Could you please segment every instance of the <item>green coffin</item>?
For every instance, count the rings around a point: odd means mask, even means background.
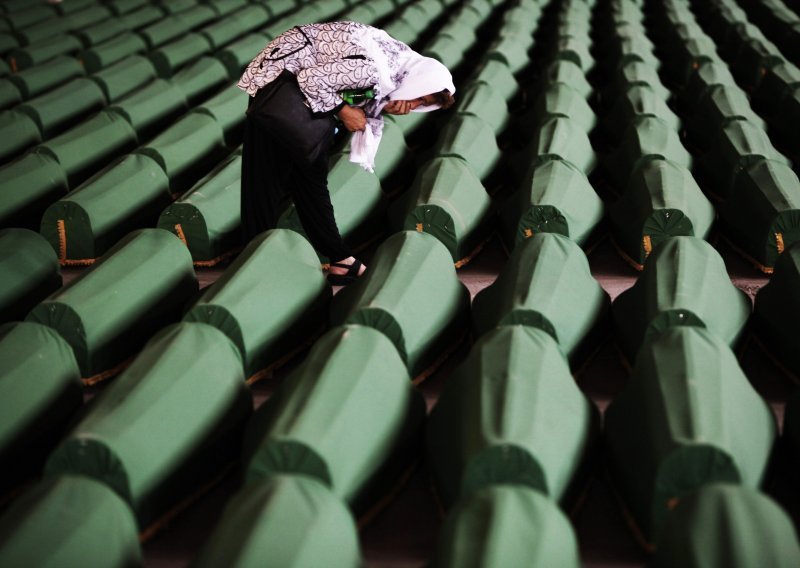
[[[157,227],[172,232],[184,240],[190,251],[195,264],[206,265],[216,263],[241,245],[240,187],[241,165],[241,152],[237,151],[224,160],[176,201],[164,209],[158,219]]]
[[[207,323],[215,327],[227,335],[241,352],[246,377],[250,377],[270,366],[301,346],[323,327],[326,321],[332,291],[322,273],[318,259],[312,247],[303,237],[292,231],[277,229],[265,232],[253,239],[216,282],[206,290],[184,317],[184,321]]]
[[[113,17],[103,21],[90,24],[77,29],[73,29],[72,33],[79,39],[84,47],[88,48],[101,43],[129,30],[122,18]]]
[[[778,504],[764,494],[748,488],[732,484],[711,484],[684,498],[665,519],[658,537],[656,552],[648,565],[652,568],[669,568],[677,566],[695,566],[699,568],[746,568],[754,566],[768,566],[778,568],[788,568],[800,565],[800,545],[791,519]]]
[[[714,61],[708,61],[702,63],[695,72],[691,75],[682,95],[686,102],[689,108],[696,108],[706,96],[710,94],[711,90],[718,85],[736,88],[736,82],[730,72],[729,68],[725,63]]]
[[[761,160],[741,171],[737,177],[727,200],[720,208],[720,220],[724,232],[734,244],[766,272],[771,272],[782,252],[800,240],[800,179],[786,163],[774,160]]]
[[[556,342],[544,331],[523,325],[505,325],[489,332],[476,342],[466,360],[453,372],[429,418],[426,431],[427,456],[438,494],[446,507],[484,487],[501,484],[521,485],[538,490],[555,501],[573,499],[576,479],[599,433],[600,417],[595,407],[580,391]]]
[[[15,109],[0,112],[0,161],[4,162],[42,141],[42,135],[35,120],[26,114]]]
[[[394,217],[402,220],[402,229],[430,233],[445,245],[456,263],[473,255],[478,246],[489,237],[491,200],[480,180],[465,160],[450,156],[434,158],[418,169],[417,175],[409,191],[400,198],[392,212]]]
[[[231,499],[211,536],[192,565],[198,568],[217,568],[224,566],[239,568],[263,566],[266,562],[271,565],[289,568],[324,566],[330,568],[359,568],[363,566],[355,521],[343,502],[320,482],[304,475],[275,475],[247,486]]]
[[[394,185],[400,182],[395,182],[395,174],[402,178],[409,172],[413,176],[413,168],[405,168],[411,153],[406,142],[402,128],[395,119],[387,115],[384,119],[383,131],[380,143],[375,159],[374,171],[380,180],[383,192],[391,192],[395,189]],[[406,117],[400,117],[401,122]]]
[[[80,51],[83,47],[81,41],[73,35],[64,34],[60,34],[49,38],[39,40],[25,47],[12,49],[7,57],[13,68],[23,70],[46,63],[56,57],[62,55],[74,54]]]
[[[108,111],[117,115],[126,120],[137,134],[140,140],[144,141],[167,128],[175,119],[186,111],[187,103],[183,91],[164,79],[156,79],[119,100],[114,104],[108,107]]]
[[[226,146],[235,147],[241,143],[245,120],[245,112],[247,108],[249,96],[234,86],[230,86],[193,109],[193,111],[207,114],[215,119],[223,129]]]
[[[383,194],[378,176],[349,161],[349,155],[341,154],[333,159],[328,176],[328,187],[337,225],[342,236],[348,244],[358,248],[386,232],[385,217],[386,201]],[[292,204],[281,216],[278,221],[278,227],[292,230],[305,236],[306,234],[295,206]]]
[[[22,96],[18,88],[4,77],[0,82],[0,109],[6,109],[22,102]]]
[[[243,378],[238,350],[221,332],[204,324],[182,323],[167,327],[151,340],[128,368],[99,394],[83,418],[50,456],[45,468],[46,476],[77,474],[97,479],[112,489],[129,504],[142,528],[170,509],[194,489],[219,473],[237,454],[244,424],[252,410],[252,399]]]
[[[555,83],[548,86],[540,95],[532,110],[532,116],[538,125],[553,117],[566,117],[572,119],[588,134],[597,124],[597,118],[585,98],[575,89],[563,83]]]
[[[653,90],[658,97],[663,101],[667,101],[671,95],[670,90],[663,86],[659,77],[657,69],[646,63],[639,61],[632,61],[617,67],[614,86],[617,96],[622,96],[630,89],[637,87],[648,87]]]
[[[168,179],[156,162],[146,156],[130,154],[114,162],[91,178],[79,187],[48,207],[42,217],[40,231],[59,255],[59,260],[65,264],[88,264],[100,256],[132,230],[154,225],[160,211],[171,201]]]
[[[501,61],[492,59],[487,59],[480,64],[471,78],[470,84],[477,84],[482,83],[492,87],[508,102],[519,92],[520,86],[513,74],[507,65]]]
[[[83,63],[88,73],[94,73],[103,69],[134,54],[140,54],[147,51],[147,45],[141,35],[137,33],[125,32],[116,37],[95,46],[80,53],[78,57]]]
[[[634,285],[616,298],[612,310],[620,342],[624,352],[632,363],[642,345],[670,327],[683,326],[694,326],[706,329],[732,347],[740,337],[751,311],[751,305],[748,295],[733,285],[728,276],[723,260],[712,246],[701,239],[689,237],[675,237],[667,240],[657,247],[645,265],[643,273]]]
[[[565,84],[574,89],[585,99],[589,97],[593,92],[593,88],[586,78],[585,74],[578,64],[567,60],[556,60],[547,67],[543,79],[548,85],[561,83]]]
[[[688,135],[692,137],[700,148],[705,149],[710,147],[716,134],[727,122],[737,119],[747,120],[765,129],[766,123],[751,108],[748,97],[738,86],[717,85],[711,88],[696,108],[694,116],[686,121]]]
[[[28,476],[38,475],[47,455],[63,435],[65,428],[83,403],[83,396],[79,370],[70,346],[53,330],[42,325],[25,322],[0,325],[0,458],[5,465],[0,473],[0,496]]]
[[[569,520],[553,501],[533,490],[521,486],[495,485],[484,489],[459,501],[447,517],[438,537],[437,545],[430,568],[476,568],[487,567],[524,568],[534,566],[568,568],[577,568],[581,565],[577,539]]]
[[[190,113],[180,119],[143,147],[137,149],[135,153],[142,154],[154,159],[162,168],[170,180],[170,187],[173,193],[179,193],[187,189],[214,167],[212,166],[225,156],[224,134],[221,126],[213,117],[200,113]]]
[[[65,84],[74,78],[82,76],[86,73],[83,68],[74,57],[62,56],[52,60],[45,65],[33,67],[10,76],[7,80],[15,85],[25,101],[46,92],[59,85]]]
[[[132,55],[115,64],[94,74],[90,78],[100,86],[109,103],[114,103],[151,82],[156,76],[155,70],[150,60],[138,55]]]
[[[128,505],[104,485],[86,477],[69,475],[42,481],[17,499],[0,519],[0,564],[7,566],[54,568],[69,566],[92,568],[136,568],[143,565],[136,524]]]
[[[529,65],[530,61],[528,51],[533,43],[533,37],[529,34],[522,33],[515,36],[511,35],[497,38],[490,44],[484,56],[490,58],[499,60],[506,64],[513,73],[519,73]]]
[[[323,483],[339,498],[351,505],[358,512],[383,497],[388,487],[411,462],[419,451],[425,412],[424,398],[412,385],[403,362],[391,342],[380,332],[365,326],[351,325],[334,328],[317,341],[303,363],[288,376],[272,396],[254,415],[248,426],[245,438],[245,483],[250,484],[279,473],[291,473],[309,476]]]
[[[436,156],[462,158],[479,179],[486,179],[498,164],[502,155],[497,143],[492,126],[479,117],[465,114],[457,114],[449,119],[439,135],[438,141],[434,151]]]
[[[187,33],[180,38],[149,53],[148,57],[153,62],[159,77],[166,78],[172,77],[179,68],[203,55],[208,53],[212,50],[212,46],[207,38],[201,34]]]
[[[617,132],[621,131],[623,126],[638,122],[643,117],[654,117],[662,120],[668,129],[679,132],[681,128],[681,121],[668,106],[663,95],[648,85],[634,85],[629,88],[617,98],[617,102],[611,111],[605,128],[615,137]],[[630,130],[622,136],[630,135]]]
[[[576,64],[586,73],[590,72],[596,63],[590,53],[590,42],[588,38],[577,37],[573,36],[561,36],[556,43],[553,55],[551,60],[565,60],[570,61]]]
[[[167,323],[175,321],[187,301],[197,292],[198,286],[189,254],[185,246],[171,234],[159,229],[144,229],[130,233],[89,269],[34,308],[26,319],[53,327],[72,347],[84,378],[101,378],[134,354],[153,333]]]
[[[149,50],[153,50],[158,47],[180,37],[186,33],[189,29],[186,22],[182,21],[180,17],[173,15],[169,15],[145,27],[137,32],[146,42]]]
[[[0,323],[23,319],[30,309],[51,293],[61,287],[62,280],[58,258],[45,239],[36,233],[27,229],[12,228],[0,230],[0,274],[4,275],[0,283]]]
[[[587,176],[594,168],[597,162],[597,157],[591,145],[587,132],[575,121],[566,117],[557,116],[545,121],[533,136],[532,144],[523,152],[527,155],[527,164],[537,167],[541,164],[554,159],[560,159],[568,161],[575,165]]]
[[[245,34],[266,24],[270,19],[268,7],[250,4],[198,30],[209,42],[214,49],[220,49]]]
[[[339,292],[334,298],[331,308],[331,325],[352,323],[370,326],[384,333],[394,344],[413,377],[417,376],[436,362],[443,352],[457,343],[464,334],[469,319],[469,293],[457,277],[451,256],[445,246],[431,234],[405,231],[391,236],[379,246],[365,275]]]
[[[48,205],[66,193],[68,189],[66,174],[56,160],[50,156],[31,151],[19,159],[0,168],[0,227],[22,227],[38,229],[42,213]]]
[[[229,82],[228,72],[224,64],[215,58],[203,56],[194,60],[175,73],[171,80],[184,94],[189,102],[190,106],[207,102],[206,99],[215,94]],[[239,91],[240,95],[247,96],[243,92]]]
[[[516,247],[494,283],[479,292],[474,299],[472,308],[473,336],[478,337],[499,326],[520,324],[538,328],[550,334],[556,341],[565,357],[573,361],[579,355],[583,355],[582,344],[608,314],[610,303],[608,295],[591,275],[587,258],[580,247],[567,237],[552,233],[539,233]]]
[[[510,118],[507,103],[499,91],[492,86],[482,82],[477,82],[467,89],[465,93],[459,97],[457,112],[478,117],[491,127],[496,137],[504,130]]]
[[[645,162],[632,172],[624,194],[608,210],[612,233],[620,252],[639,270],[650,253],[661,242],[674,236],[694,236],[706,239],[710,233],[716,214],[712,205],[700,189],[689,170],[677,163],[661,159],[655,159]]]
[[[667,330],[643,346],[628,384],[615,398],[605,413],[605,429],[609,452],[609,467],[617,490],[646,540],[652,542],[668,510],[687,494],[706,484],[720,481],[737,483],[754,488],[760,486],[764,478],[777,429],[772,411],[750,384],[729,347],[707,330],[696,327],[677,326]]]
[[[100,87],[94,82],[87,78],[78,78],[16,107],[18,111],[26,114],[36,123],[45,139],[80,121],[84,117],[93,111],[97,111],[106,105],[106,99]]]
[[[500,207],[499,212],[501,234],[508,249],[511,250],[520,243],[531,236],[543,232],[560,234],[569,237],[580,245],[584,244],[602,220],[604,213],[604,204],[590,184],[584,173],[570,163],[560,159],[555,159],[532,169],[526,177],[520,188]]]
[[[800,352],[797,347],[800,343],[800,328],[797,324],[800,319],[800,244],[796,244],[783,253],[777,260],[774,273],[767,285],[761,288],[756,295],[754,309],[754,324],[756,331],[767,349],[787,369],[797,377],[800,377]]]

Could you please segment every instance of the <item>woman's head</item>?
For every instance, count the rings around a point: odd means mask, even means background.
[[[430,57],[418,56],[407,62],[402,71],[402,76],[397,78],[397,86],[389,95],[390,101],[416,101],[412,110],[419,112],[424,112],[441,108],[447,108],[453,104],[454,100],[455,87],[449,70],[439,61]]]

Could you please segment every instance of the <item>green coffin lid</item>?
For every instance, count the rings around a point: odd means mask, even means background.
[[[162,6],[146,5],[150,3],[139,0],[117,0],[120,2],[126,2],[130,5],[125,6],[125,13],[119,18],[127,29],[134,29],[142,27],[157,21],[163,18],[165,14],[165,5],[168,3],[162,3]],[[168,5],[173,5],[177,2],[169,2]],[[136,6],[132,6],[135,2]]]
[[[770,69],[761,80],[756,90],[753,94],[752,102],[755,108],[760,108],[763,115],[769,117],[768,119],[778,119],[780,115],[783,99],[791,95],[800,85],[800,68],[788,61]]]
[[[219,92],[229,81],[228,72],[224,64],[215,57],[204,56],[195,59],[183,67],[172,76],[171,82],[183,92],[190,106],[206,102],[209,97]],[[245,94],[240,90],[236,89],[241,96]]]
[[[8,59],[13,68],[23,70],[46,63],[58,56],[63,55],[75,54],[81,50],[83,46],[80,40],[76,36],[59,33],[53,37],[37,40],[36,42],[21,48],[12,49],[8,55]]]
[[[50,156],[31,151],[18,159],[0,168],[0,227],[22,227],[38,229],[42,213],[48,205],[66,193],[68,189],[66,174],[56,160]]]
[[[707,483],[718,481],[732,482],[755,488],[763,481],[777,431],[775,420],[771,410],[749,383],[729,347],[707,330],[696,327],[677,326],[667,330],[643,346],[628,384],[615,398],[605,413],[605,430],[609,448],[609,467],[617,490],[647,541],[652,542],[665,515],[678,499]]]
[[[662,101],[667,101],[671,94],[669,90],[662,83],[658,75],[658,71],[653,66],[643,62],[634,60],[618,67],[615,79],[615,84],[617,96],[621,96],[631,88],[646,86],[651,88]]]
[[[791,519],[783,509],[767,495],[746,487],[730,484],[711,484],[684,498],[666,518],[658,537],[656,552],[648,565],[652,568],[669,568],[677,566],[695,566],[701,568],[746,568],[754,566],[768,566],[778,568],[790,568],[800,565],[800,545]]]
[[[275,475],[249,485],[231,499],[211,536],[192,565],[198,568],[218,568],[222,566],[241,568],[263,565],[267,558],[270,565],[292,568],[323,566],[330,568],[359,568],[363,566],[355,521],[343,502],[319,481],[303,475]]]
[[[694,326],[706,329],[732,347],[740,337],[751,311],[751,304],[747,295],[733,285],[728,276],[723,260],[713,247],[701,239],[690,237],[674,237],[666,240],[656,248],[645,265],[643,273],[633,286],[619,295],[615,301],[612,310],[620,342],[627,357],[632,361],[642,345],[668,328],[678,326]]]
[[[83,63],[88,73],[95,73],[113,64],[126,58],[131,55],[143,53],[147,51],[147,45],[141,35],[137,33],[125,32],[114,38],[96,45],[91,48],[80,53],[78,57]]]
[[[393,213],[402,218],[402,229],[430,233],[445,245],[456,262],[469,257],[482,242],[488,238],[490,229],[489,225],[491,205],[491,200],[484,187],[467,162],[456,157],[437,157],[418,169],[416,177],[410,189],[399,201]]]
[[[593,88],[586,78],[585,74],[578,64],[571,61],[561,59],[553,62],[547,68],[543,79],[548,84],[564,83],[574,89],[584,98],[588,98],[593,93]]]
[[[479,179],[486,179],[498,164],[502,155],[497,143],[492,126],[479,117],[460,113],[448,120],[439,136],[435,151],[435,156],[453,157],[462,158]]]
[[[265,232],[253,239],[216,282],[208,288],[184,317],[184,321],[207,323],[225,333],[240,350],[244,364],[245,375],[249,377],[273,364],[306,342],[325,325],[332,291],[322,273],[319,262],[312,246],[300,234],[284,229],[276,229]]]
[[[702,192],[689,171],[679,164],[664,159],[654,159],[645,162],[632,172],[624,194],[608,210],[613,237],[624,256],[640,269],[650,253],[661,242],[674,236],[694,236],[706,239],[710,233],[716,214],[712,205]]]
[[[206,38],[214,49],[220,49],[245,34],[255,30],[266,24],[270,19],[267,7],[250,4],[202,28],[198,32]]]
[[[149,53],[148,58],[153,62],[159,77],[166,78],[172,77],[179,68],[205,54],[209,53],[212,49],[212,45],[206,37],[200,34],[192,33],[187,33],[180,38]]]
[[[191,296],[197,292],[198,286],[189,254],[185,246],[171,234],[159,229],[142,229],[129,234],[97,262],[33,309],[26,320],[47,325],[57,330],[73,348],[83,377],[88,378],[108,372],[134,354],[150,335],[165,324],[176,320],[180,311]]]
[[[247,108],[249,96],[233,85],[194,108],[193,111],[207,114],[215,119],[223,129],[226,146],[235,147],[241,142],[245,119],[245,112]],[[220,64],[215,60],[206,58],[209,62],[213,61],[216,65]]]
[[[536,491],[521,486],[499,485],[486,488],[459,501],[447,517],[439,535],[436,550],[431,563],[431,568],[475,568],[488,567],[521,568],[533,566],[548,566],[564,568],[577,568],[581,565],[577,539],[569,520],[552,501]]]
[[[8,80],[18,88],[24,100],[30,99],[46,92],[59,85],[65,84],[70,80],[85,74],[84,69],[74,57],[60,56],[48,62],[44,65],[33,67],[10,76]]]
[[[328,176],[328,186],[338,228],[345,241],[354,247],[362,246],[377,236],[382,236],[386,232],[385,217],[386,201],[383,194],[378,176],[349,161],[349,154],[340,154],[333,159]],[[278,219],[278,227],[292,230],[305,236],[306,234],[296,209],[293,204]]]
[[[463,335],[469,318],[469,293],[457,278],[451,255],[445,246],[432,235],[417,232],[405,231],[391,236],[379,246],[365,275],[335,295],[331,308],[331,324],[354,323],[370,326],[384,333],[394,344],[408,368],[410,376],[415,377],[434,363],[447,348],[452,347]]]
[[[83,403],[83,396],[79,370],[71,348],[55,331],[42,325],[25,322],[17,322],[0,326],[0,458],[5,465],[0,475],[0,494],[4,494],[26,476],[38,475],[47,455],[63,434],[64,429]]]
[[[597,125],[597,118],[585,98],[575,89],[565,83],[552,83],[540,95],[532,110],[536,123],[542,123],[552,117],[566,117],[574,120],[587,134]]]
[[[505,325],[489,332],[476,342],[467,358],[454,372],[430,415],[426,431],[427,456],[438,493],[445,506],[484,487],[499,484],[523,485],[538,490],[558,502],[565,497],[599,433],[599,413],[574,382],[567,363],[553,338],[542,330],[522,325]]]
[[[610,302],[608,295],[591,275],[587,258],[580,247],[567,237],[552,233],[539,233],[516,247],[494,283],[478,293],[473,301],[473,334],[479,337],[498,326],[518,324],[535,327],[550,334],[557,342],[564,356],[572,360],[577,356],[581,344],[608,313]]]
[[[591,42],[587,39],[570,36],[562,36],[557,40],[552,60],[556,60],[560,59],[575,62],[586,74],[594,67],[595,62],[590,53],[589,46]]]
[[[157,163],[146,156],[130,154],[112,163],[76,189],[49,206],[43,214],[40,231],[59,255],[59,260],[65,264],[86,264],[102,255],[132,230],[152,226],[161,210],[171,201],[168,179]]]
[[[38,125],[34,119],[15,108],[10,110],[0,112],[0,161],[4,162],[18,155],[28,148],[42,141],[42,135]]]
[[[241,165],[241,152],[237,151],[224,160],[176,201],[164,209],[158,219],[157,227],[174,233],[185,241],[195,263],[215,263],[241,244],[240,187]]]
[[[88,48],[101,43],[129,30],[122,18],[117,17],[113,17],[108,19],[90,24],[78,29],[73,29],[72,33],[80,40],[84,47]]]
[[[80,566],[90,568],[136,568],[143,565],[136,524],[128,505],[104,485],[86,477],[69,475],[42,481],[17,499],[0,519],[0,563],[4,566],[34,566],[44,568],[61,568],[65,566]]]
[[[82,77],[71,80],[65,84],[16,107],[18,111],[26,114],[36,123],[45,139],[80,121],[83,117],[94,111],[98,110],[106,105],[105,95],[98,85],[90,79]]]
[[[109,103],[115,103],[119,100],[149,83],[156,77],[155,69],[149,60],[139,55],[132,55],[94,74],[90,78],[98,84],[103,91]]]
[[[499,91],[489,84],[481,82],[477,82],[467,89],[465,93],[460,95],[457,107],[457,112],[478,117],[490,126],[496,136],[504,130],[510,118],[507,103]]]
[[[765,122],[752,109],[746,94],[738,86],[716,85],[710,89],[696,108],[694,116],[685,121],[689,133],[701,148],[706,148],[711,145],[717,132],[730,120],[745,119],[761,127],[766,128]]]
[[[4,275],[0,283],[0,323],[23,319],[31,308],[51,293],[61,287],[62,281],[58,259],[54,251],[40,235],[28,229],[16,228],[0,230],[0,273]]]
[[[481,63],[471,78],[470,84],[484,83],[495,89],[506,101],[510,101],[519,91],[520,87],[518,82],[509,68],[504,62],[492,59],[487,59]]]
[[[6,109],[22,102],[23,98],[18,88],[6,78],[3,78],[0,82],[0,109]]]
[[[438,60],[448,68],[451,69],[457,68],[461,63],[465,61],[465,53],[471,46],[463,41],[460,41],[452,36],[439,33],[435,37],[421,52],[422,55]]]
[[[800,179],[786,163],[774,160],[761,160],[741,171],[737,177],[727,200],[720,208],[720,218],[724,233],[731,238],[735,245],[767,272],[771,271],[782,252],[800,240]]]
[[[765,346],[782,365],[797,377],[800,377],[800,328],[797,324],[800,317],[800,244],[796,244],[780,255],[776,263],[774,274],[768,283],[758,291],[755,299],[754,312],[754,322],[756,330]]]
[[[499,211],[501,230],[506,246],[510,250],[532,235],[544,232],[561,234],[570,238],[582,246],[602,220],[604,213],[604,204],[590,184],[584,173],[567,161],[555,159],[532,169],[526,177],[520,188],[501,206]]]
[[[483,57],[499,60],[506,64],[513,73],[517,73],[523,70],[530,62],[528,51],[533,43],[533,39],[531,35],[527,34],[521,34],[514,36],[510,36],[500,37],[494,40],[489,46]]]
[[[737,87],[736,82],[731,73],[728,66],[724,63],[716,61],[707,61],[701,63],[697,70],[692,74],[682,95],[686,101],[689,108],[696,108],[706,96],[710,94],[711,90],[718,85],[730,87],[735,89]]]
[[[597,157],[592,147],[587,133],[578,122],[566,117],[554,116],[544,122],[534,135],[532,143],[525,151],[528,157],[528,163],[535,167],[554,159],[560,159],[568,161],[575,165],[588,176],[597,163]]]
[[[243,427],[252,409],[252,400],[243,378],[238,350],[222,333],[207,324],[181,323],[166,327],[150,341],[127,369],[100,393],[83,418],[50,456],[45,469],[46,475],[79,474],[99,480],[112,489],[132,507],[141,529],[183,498],[202,482],[206,482],[236,456]]]
[[[149,50],[153,50],[158,47],[182,36],[189,31],[188,22],[183,21],[180,17],[173,15],[169,15],[148,25],[137,32],[145,41]],[[210,7],[204,6],[210,11]]]
[[[375,500],[374,487],[385,485],[387,475],[396,480],[398,465],[407,466],[418,451],[426,411],[423,397],[412,385],[404,365],[390,341],[381,333],[365,326],[349,325],[334,328],[317,341],[302,364],[287,377],[272,396],[254,415],[248,426],[244,444],[246,484],[280,473],[291,473],[309,476],[323,483],[338,497],[358,510]]]
[[[156,79],[118,100],[112,105],[108,107],[109,112],[116,114],[125,119],[135,131],[142,141],[146,141],[154,134],[162,131],[187,110],[187,101],[181,89],[162,79]]]
[[[681,130],[681,121],[668,106],[664,97],[649,85],[632,85],[624,93],[620,94],[614,107],[608,115],[607,128],[614,135],[621,130],[623,125],[629,125],[636,122],[642,117],[654,117],[662,120],[668,129],[677,132]],[[670,135],[673,145],[675,140]],[[627,132],[622,137],[631,134]]]
[[[394,189],[390,181],[394,174],[400,173],[411,154],[405,140],[403,130],[394,119],[387,115],[384,119],[384,126],[380,144],[376,154],[374,170],[381,182],[383,191],[390,191]],[[401,122],[406,117],[401,117]],[[424,113],[414,113],[422,115]]]

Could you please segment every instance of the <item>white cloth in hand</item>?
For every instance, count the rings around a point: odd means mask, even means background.
[[[369,172],[374,174],[375,159],[382,135],[383,125],[383,118],[367,118],[367,124],[364,130],[358,131],[353,134],[350,144],[350,161],[359,165]]]

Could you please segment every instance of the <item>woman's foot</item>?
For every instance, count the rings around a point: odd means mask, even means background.
[[[365,272],[366,266],[360,261],[351,256],[340,261],[331,263],[327,277],[329,282],[333,285],[346,285],[354,281]]]

